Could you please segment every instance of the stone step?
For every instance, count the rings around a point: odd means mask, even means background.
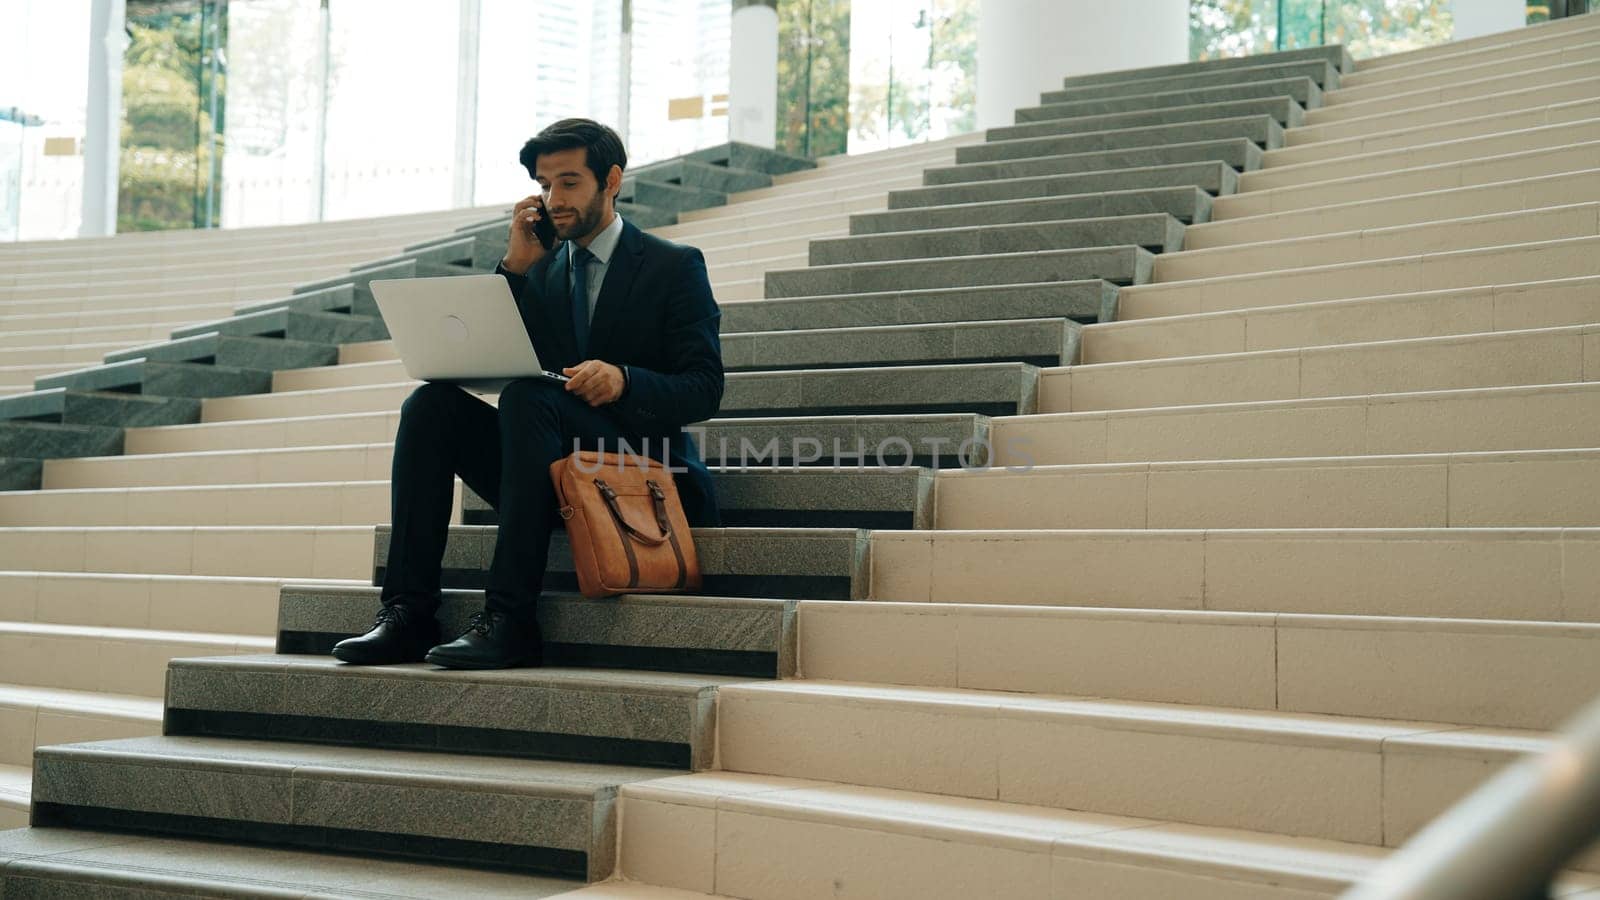
[[[753,679],[736,676],[597,668],[535,667],[474,672],[443,670],[423,664],[370,667],[348,666],[323,653],[312,655],[268,655],[178,660],[171,665],[166,713],[168,734],[350,745],[352,750],[379,748],[410,751],[436,751],[607,764],[703,769],[710,766],[715,748],[715,695],[720,687]],[[407,696],[403,706],[374,702],[374,696]],[[376,602],[363,602],[362,615],[369,625]]]
[[[271,640],[252,636],[110,628],[102,626],[74,626],[0,621],[0,683],[72,690],[160,697],[165,683],[168,661],[176,657],[270,651]]]
[[[376,314],[376,303],[372,296],[369,285],[372,280],[419,277],[424,274],[419,270],[417,261],[410,259],[403,259],[396,262],[366,268],[359,272],[352,272],[294,286],[292,295],[319,294],[330,289],[347,288],[352,291],[352,302],[351,311],[361,314]]]
[[[718,697],[720,761],[731,772],[823,779],[894,790],[927,791],[1120,816],[1135,816],[1377,846],[1396,846],[1492,772],[1524,753],[1546,750],[1551,743],[1543,732],[1479,728],[1451,730],[1437,723],[1038,696],[971,690],[898,687],[847,682],[788,681],[726,686]],[[1596,867],[1594,855],[1578,861],[1585,870]]]
[[[623,202],[640,204],[675,212],[721,206],[727,204],[727,196],[724,192],[700,187],[670,184],[640,179],[628,179],[623,184],[617,199]]]
[[[1506,78],[1500,74],[1486,77],[1455,81],[1447,85],[1383,95],[1363,100],[1325,105],[1318,109],[1308,109],[1305,122],[1310,125],[1367,117],[1428,107],[1466,98],[1480,97],[1505,88]],[[1524,70],[1518,73],[1518,79],[1537,79],[1541,83],[1556,84],[1600,75],[1600,61],[1591,59]],[[1556,98],[1550,97],[1545,102],[1555,102]]]
[[[724,302],[720,303],[724,343],[736,334],[804,329],[924,324],[1011,319],[1067,318],[1080,322],[1108,321],[1114,318],[1117,288],[1104,280],[1080,280],[985,286],[973,288],[941,288]]]
[[[272,577],[243,578],[231,577],[11,570],[0,572],[0,591],[6,599],[0,613],[9,621],[74,626],[89,626],[152,631],[265,636],[273,634],[281,579]]]
[[[1124,246],[1026,252],[997,253],[971,256],[838,264],[767,272],[765,279],[767,297],[775,298],[1027,283],[1054,281],[1102,280],[1123,285],[1146,282],[1155,256],[1140,246]]]
[[[788,527],[914,528],[931,527],[933,510],[933,473],[919,467],[894,469],[809,467],[756,464],[744,470],[738,467],[712,467],[723,522],[729,526]],[[462,494],[462,520],[465,524],[496,525],[498,516],[490,503],[468,489]],[[819,463],[824,448],[818,447]]]
[[[988,129],[984,134],[989,142],[1006,141],[1160,126],[1170,126],[1188,122],[1205,122],[1217,119],[1242,116],[1267,115],[1287,130],[1303,125],[1305,108],[1289,96],[1268,96],[1156,109],[1050,119]],[[1286,134],[1286,141],[1291,141],[1291,136]]]
[[[1066,77],[1061,83],[1067,88],[1187,75],[1199,76],[1210,73],[1246,68],[1287,64],[1304,61],[1325,61],[1344,73],[1353,73],[1357,67],[1342,45],[1328,45],[1275,52],[1138,68],[1100,72]]]
[[[714,164],[686,159],[677,159],[630,169],[630,175],[634,180],[707,189],[728,194],[768,187],[774,183],[772,174],[760,171]]]
[[[47,490],[134,488],[164,486],[240,485],[321,482],[358,482],[388,478],[392,464],[392,442],[264,449],[246,448],[56,460],[45,462],[42,481]]]
[[[1004,604],[1146,609],[1163,608],[1282,613],[1599,621],[1600,528],[1434,529],[1075,530],[873,532],[873,599],[905,602],[968,603],[991,596]],[[1073,559],[1072,578],[1060,577],[1063,559]]]
[[[297,525],[375,525],[390,520],[390,489],[388,480],[373,481],[207,485],[189,484],[166,486],[59,489],[0,492],[0,519],[8,526],[50,526],[76,524],[94,526],[184,525],[201,526]]]
[[[1326,59],[1298,61],[1265,63],[1253,66],[1183,73],[1110,82],[1071,85],[1061,90],[1045,92],[1041,97],[1041,103],[1050,104],[1095,99],[1105,99],[1178,90],[1190,90],[1305,77],[1327,92],[1340,88],[1340,74],[1334,63]]]
[[[761,415],[836,415],[930,411],[1008,414],[1032,411],[1036,368],[1022,362],[747,372],[728,374],[718,415],[724,418]],[[415,389],[417,382],[398,382],[219,398],[205,404],[205,423],[396,410]],[[925,403],[929,396],[940,396],[942,403]]]
[[[863,595],[866,582],[866,532],[849,528],[794,528],[780,529],[726,527],[693,529],[706,594],[744,597],[854,599]],[[493,526],[451,526],[444,558],[444,578],[446,587],[483,590],[497,532]],[[565,532],[557,532],[552,539],[546,589],[561,591],[577,590]],[[382,583],[390,536],[389,526],[378,526],[369,563],[373,584]]]
[[[407,900],[420,896],[467,896],[487,898],[534,898],[560,897],[626,900],[696,900],[685,892],[609,883],[584,890],[580,879],[468,868],[444,860],[390,860],[365,856],[219,843],[215,840],[149,836],[64,828],[19,829],[0,836],[0,884],[20,895],[44,898],[103,896],[136,896],[140,898],[244,897],[267,898],[361,896],[370,900]]]
[[[1485,158],[1421,166],[1372,175],[1331,179],[1217,198],[1213,205],[1213,221],[1366,200],[1375,200],[1413,194],[1600,168],[1600,140],[1560,147],[1525,151]]]
[[[1114,610],[1006,605],[803,601],[797,618],[806,679],[1102,698],[1131,702],[1176,703],[1295,713],[1449,722],[1455,725],[1554,729],[1590,699],[1600,682],[1594,642],[1600,639],[1600,624],[1172,610]],[[1183,662],[1173,666],[1149,667],[1151,657]]]
[[[0,334],[0,347],[11,349],[66,347],[78,345],[82,342],[94,344],[121,344],[159,340],[167,335],[167,330],[160,323],[148,324],[97,326],[86,326],[79,328],[49,328],[8,330],[5,334]]]
[[[805,233],[798,228],[790,235],[770,240],[757,240],[751,237],[735,245],[712,249],[699,244],[709,269],[715,282],[715,270],[727,266],[733,266],[806,253],[811,240],[839,236],[843,231],[843,222],[837,217],[830,217],[828,230]]]
[[[1130,286],[1119,291],[1119,317],[1124,320],[1361,297],[1383,294],[1480,286],[1600,275],[1600,238],[1581,237],[1516,245],[1430,252],[1423,254],[1249,274]]]
[[[1297,77],[1221,86],[1171,90],[1109,98],[1047,103],[1038,106],[1018,108],[1015,113],[1015,122],[1021,124],[1050,120],[1167,109],[1247,99],[1285,97],[1293,100],[1308,111],[1322,105],[1322,91],[1311,78]]]
[[[730,141],[682,154],[685,159],[717,166],[751,170],[774,175],[810,170],[817,167],[817,162],[810,158],[738,141]]]
[[[287,579],[370,579],[374,529],[369,526],[123,526],[13,527],[0,530],[0,571],[26,571],[251,577]]]
[[[122,362],[86,368],[38,379],[35,386],[40,389],[65,388],[81,391],[119,391],[165,397],[203,398],[257,393],[270,389],[271,375],[265,370],[220,365],[135,359]]]
[[[1453,122],[1401,128],[1379,133],[1301,144],[1291,147],[1279,145],[1264,154],[1263,169],[1301,164],[1353,155],[1383,151],[1571,122],[1600,116],[1600,97],[1534,107],[1526,110],[1468,117]]]
[[[1600,378],[1599,342],[1600,324],[1561,327],[1204,356],[1079,366],[1040,370],[1039,412],[1055,412],[1156,407],[1525,385],[1544,385],[1585,382]]]
[[[160,300],[147,300],[133,309],[71,310],[57,312],[0,314],[0,326],[10,335],[20,336],[43,330],[73,329],[77,331],[98,326],[115,327],[146,327],[156,329],[153,339],[167,336],[171,327],[227,314],[234,308],[235,301],[225,299],[192,304],[170,303]]]
[[[1538,23],[1524,28],[1453,41],[1444,44],[1376,57],[1362,62],[1361,66],[1372,78],[1380,80],[1391,77],[1394,72],[1430,67],[1451,67],[1459,64],[1459,60],[1486,57],[1502,52],[1521,53],[1526,47],[1563,39],[1594,40],[1588,35],[1598,24],[1578,16]]]
[[[42,479],[42,461],[35,459],[0,457],[0,490],[7,491],[33,490],[40,487]]]
[[[333,286],[283,296],[241,306],[235,310],[236,318],[269,311],[289,310],[299,312],[355,312],[358,301],[358,293],[355,283],[340,283]],[[184,334],[175,333],[175,336],[188,336]]]
[[[112,391],[88,391],[52,388],[14,395],[0,400],[0,418],[51,423],[110,426],[140,426],[190,423],[199,421],[200,403],[197,398],[149,396]]]
[[[685,220],[693,224],[713,223],[718,228],[729,227],[733,222],[757,219],[770,224],[774,215],[783,215],[797,219],[810,218],[843,209],[856,210],[879,202],[883,192],[902,186],[920,184],[920,167],[863,185],[821,188],[815,191],[791,195],[787,194],[736,203],[726,207],[682,213]]]
[[[1183,248],[1184,224],[1165,212],[1135,215],[1034,221],[973,229],[971,221],[946,215],[940,227],[875,235],[858,235],[810,241],[809,266],[1014,253],[1110,246],[1139,246],[1156,253],[1169,253]]]
[[[1055,809],[1024,803],[875,788],[799,778],[730,773],[702,773],[622,786],[619,794],[624,810],[620,869],[629,878],[696,891],[716,889],[742,896],[760,896],[768,884],[850,884],[870,896],[914,896],[931,900],[957,900],[972,896],[1044,897],[1064,883],[1098,897],[1161,897],[1298,898],[1335,896],[1364,879],[1382,859],[1385,851],[1369,846]],[[1562,886],[1596,884],[1589,875],[1563,877]]]
[[[2,421],[0,425],[0,458],[38,460],[78,456],[96,456],[115,455],[122,452],[124,437],[122,428],[94,425],[23,421]]]
[[[83,343],[71,343],[62,342],[49,346],[7,347],[0,349],[0,372],[10,376],[20,367],[53,364],[75,364],[80,366],[100,360],[104,354],[119,351],[127,345],[121,342]]]
[[[795,671],[794,600],[634,593],[592,601],[575,594],[549,594],[541,597],[536,609],[543,639],[543,661],[547,667],[601,667],[770,678],[793,676]],[[326,655],[337,641],[366,632],[379,605],[378,587],[286,584],[282,592],[278,623],[278,653]],[[470,616],[484,607],[481,592],[445,591],[438,616],[443,634],[463,634]]]
[[[1600,276],[1421,292],[1114,322],[1087,328],[1081,332],[1082,363],[1099,363],[1231,353],[1568,326],[1600,322]],[[46,463],[47,478],[52,466],[72,464],[65,461]]]
[[[992,226],[1158,213],[1165,213],[1188,225],[1208,222],[1212,202],[1211,195],[1193,185],[1056,196],[1008,201],[960,203],[854,214],[850,218],[850,234],[864,236],[954,227],[958,224]]]
[[[0,766],[0,829],[20,829],[28,826],[31,806],[31,766]],[[0,886],[4,886],[4,881],[0,881]]]
[[[945,470],[936,481],[936,527],[943,529],[1340,528],[1600,527],[1600,450],[1582,449],[1251,460],[1152,462],[1033,467],[1026,470]]]
[[[1205,459],[1247,459],[1600,447],[1600,424],[1591,407],[1600,396],[1600,386],[1593,382],[1222,404],[1040,415],[995,419],[990,444],[995,449],[994,464],[1011,466]]]
[[[1191,162],[1221,161],[1237,171],[1247,172],[1260,167],[1263,150],[1248,138],[1237,137],[1219,140],[1195,141],[1156,146],[1086,152],[962,164],[925,170],[923,181],[927,185],[965,185],[976,182],[1168,165]]]
[[[1494,76],[1520,77],[1525,72],[1567,63],[1593,59],[1600,51],[1600,32],[1590,32],[1595,36],[1585,43],[1536,49],[1518,55],[1466,60],[1459,66],[1414,73],[1406,77],[1392,77],[1381,82],[1349,85],[1339,84],[1336,89],[1330,89],[1324,101],[1329,104],[1352,102],[1428,88],[1448,86],[1459,82],[1479,80]],[[1392,75],[1401,76],[1405,73],[1395,71]]]
[[[1374,114],[1298,127],[1285,135],[1285,144],[1295,147],[1311,143],[1389,133],[1399,129],[1455,125],[1466,120],[1510,113],[1518,113],[1555,104],[1593,99],[1600,78],[1588,77],[1571,81],[1483,93],[1466,98],[1419,108]]]
[[[289,311],[286,317],[285,332],[289,339],[335,345],[347,343],[387,339],[390,334],[381,317],[376,315],[357,315],[335,312],[309,312]]]
[[[34,748],[53,744],[154,735],[160,733],[162,722],[162,702],[153,697],[45,688],[13,684],[0,684],[0,722],[4,722],[4,740],[0,744],[0,765],[26,767],[31,765]]]
[[[1234,218],[1221,222],[1206,222],[1185,229],[1185,249],[1199,249],[1370,228],[1380,228],[1533,209],[1579,202],[1600,202],[1600,168],[1410,194]]]
[[[1129,191],[1166,187],[1198,188],[1215,197],[1234,193],[1239,175],[1229,165],[1219,161],[1210,161],[1083,173],[1007,179],[976,184],[912,188],[893,191],[888,194],[888,210],[899,210],[967,203],[983,203],[1115,191]]]
[[[955,153],[954,163],[963,164],[1164,145],[1185,142],[1244,138],[1269,151],[1283,147],[1284,129],[1271,115],[1257,114],[1184,123],[1010,140],[993,140],[960,148]]]
[[[8,305],[42,310],[49,307],[80,308],[92,303],[86,298],[94,289],[103,289],[108,297],[124,298],[177,295],[210,292],[215,296],[233,295],[240,299],[248,299],[242,295],[283,290],[286,277],[279,271],[220,274],[203,270],[195,273],[168,277],[160,273],[110,273],[103,279],[90,280],[89,275],[69,281],[0,287],[0,299],[5,299]],[[300,270],[312,274],[332,274],[345,268],[344,264],[324,264]]]
[[[1256,191],[1336,179],[1371,175],[1444,163],[1473,160],[1600,140],[1600,118],[1588,119],[1415,146],[1369,152],[1343,158],[1280,166],[1267,170],[1243,172],[1239,180],[1239,192]]]
[[[1462,218],[1439,219],[1426,223],[1339,232],[1164,254],[1155,259],[1151,281],[1162,283],[1360,262],[1444,251],[1454,252],[1555,240],[1600,236],[1600,201]]]
[[[213,364],[233,368],[264,370],[292,369],[333,364],[337,359],[336,345],[278,338],[242,337],[212,333],[191,338],[131,348],[107,355],[104,361],[114,363],[142,359],[160,362],[184,362]]]
[[[660,776],[661,769],[562,762],[195,737],[156,737],[42,748],[36,756],[33,782],[34,826],[140,832],[433,860],[602,880],[610,874],[615,852],[615,794],[618,784]]]

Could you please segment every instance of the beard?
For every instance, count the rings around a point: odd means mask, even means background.
[[[573,210],[574,220],[565,226],[554,223],[557,236],[562,240],[571,240],[588,236],[598,228],[604,216],[604,194],[598,190],[588,205]],[[562,214],[568,210],[561,210]]]

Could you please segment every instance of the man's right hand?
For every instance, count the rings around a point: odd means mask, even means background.
[[[508,250],[501,264],[506,270],[515,274],[524,274],[543,257],[546,251],[534,233],[534,224],[545,214],[542,196],[536,194],[525,198],[515,204],[509,235]]]

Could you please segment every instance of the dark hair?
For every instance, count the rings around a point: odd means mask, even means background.
[[[582,147],[586,152],[586,165],[594,174],[603,192],[609,171],[613,165],[625,170],[627,161],[626,152],[620,137],[612,128],[593,120],[581,118],[570,118],[554,122],[525,143],[519,155],[519,161],[527,170],[530,176],[536,178],[537,159],[540,155]]]

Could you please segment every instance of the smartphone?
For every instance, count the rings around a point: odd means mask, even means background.
[[[535,236],[546,251],[551,250],[558,240],[555,228],[545,207],[541,206],[538,208],[539,218],[534,222],[533,232]]]

